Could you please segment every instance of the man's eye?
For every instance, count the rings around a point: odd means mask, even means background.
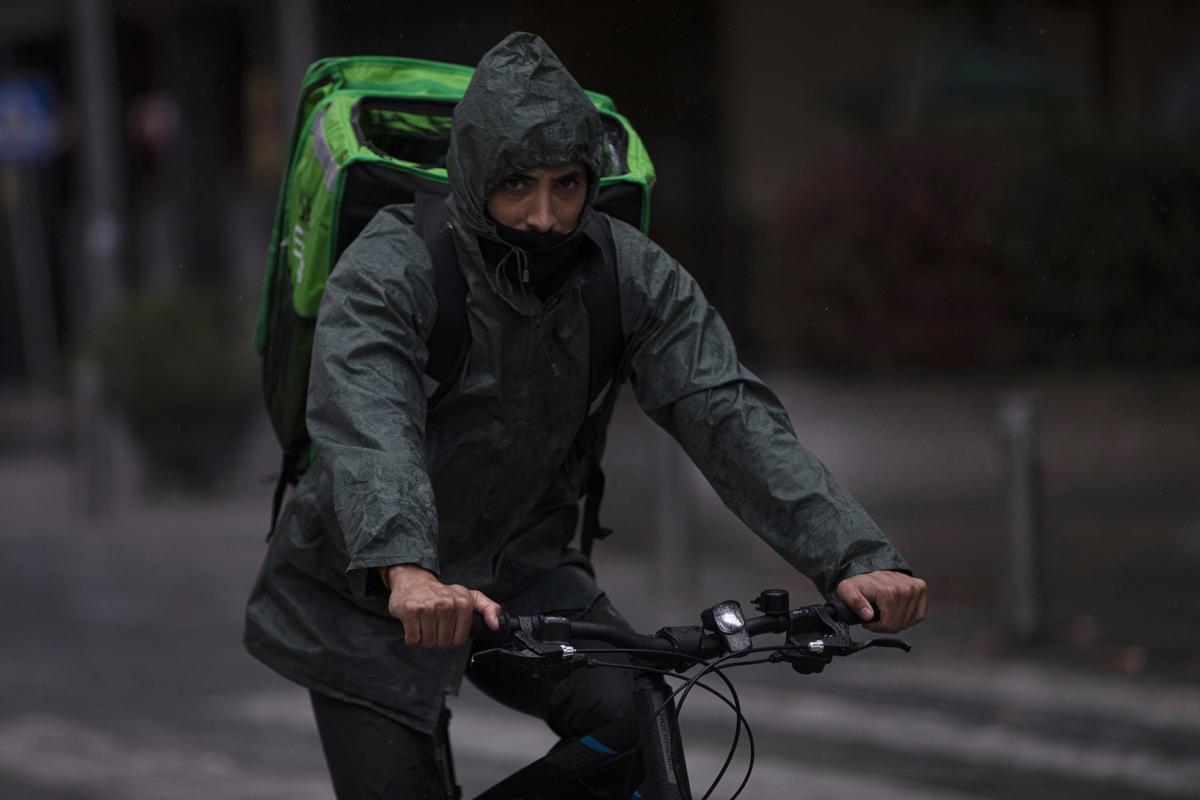
[[[558,184],[561,189],[568,190],[574,189],[583,183],[578,175],[570,175],[562,177],[558,180]]]
[[[503,185],[506,190],[513,191],[519,191],[524,188],[525,182],[523,178],[513,176],[505,179]]]

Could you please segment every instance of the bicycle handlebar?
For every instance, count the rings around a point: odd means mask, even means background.
[[[707,658],[730,651],[727,638],[710,626],[667,627],[652,635],[646,635],[618,626],[546,615],[516,616],[501,613],[499,631],[491,631],[478,613],[473,618],[471,637],[486,641],[508,641],[520,632],[525,632],[527,640],[552,642],[559,649],[573,641],[596,641],[620,648],[660,652],[664,654]],[[826,603],[781,610],[744,620],[743,631],[750,637],[772,633],[818,632],[829,629],[828,620],[848,626],[862,623],[859,615],[838,598]]]

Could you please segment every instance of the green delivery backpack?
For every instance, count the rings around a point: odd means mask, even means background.
[[[306,397],[315,323],[325,283],[340,255],[383,205],[415,203],[416,227],[432,254],[439,311],[429,343],[431,368],[441,370],[436,379],[445,380],[448,365],[456,365],[465,335],[464,287],[449,237],[438,238],[445,212],[440,199],[450,193],[444,159],[449,145],[453,109],[474,74],[471,67],[408,58],[365,56],[321,59],[310,66],[303,80],[287,170],[278,199],[253,345],[261,358],[264,395],[274,430],[283,448],[283,462],[272,509],[272,528],[287,486],[295,482],[312,460],[311,444],[305,428]],[[596,208],[646,231],[649,223],[649,196],[655,178],[652,163],[638,135],[607,96],[588,91],[603,120],[609,174],[602,176]],[[599,282],[585,302],[608,310],[590,315],[619,327],[614,276]],[[594,516],[604,477],[594,468],[587,491],[593,532],[599,538]],[[610,232],[606,242],[598,242],[608,261],[612,261]],[[611,339],[614,335],[601,331],[592,341]],[[616,373],[613,367],[598,367],[599,372]]]

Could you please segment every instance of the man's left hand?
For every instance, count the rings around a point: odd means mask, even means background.
[[[840,582],[836,589],[837,596],[859,614],[868,630],[879,633],[898,633],[917,624],[925,618],[927,608],[926,581],[899,572],[891,571],[876,571],[857,575]],[[867,623],[874,615],[872,603],[879,609],[880,618],[877,622]]]

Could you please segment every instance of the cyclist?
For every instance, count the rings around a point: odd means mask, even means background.
[[[321,740],[339,797],[442,797],[437,736],[446,694],[455,692],[464,672],[489,695],[544,720],[563,738],[604,731],[597,744],[619,751],[633,747],[631,675],[627,670],[579,670],[560,680],[516,675],[502,665],[466,669],[471,612],[480,612],[494,629],[500,606],[517,615],[575,608],[594,620],[619,621],[584,555],[570,546],[579,517],[578,433],[588,405],[589,328],[579,288],[603,266],[601,248],[584,233],[604,170],[601,121],[592,103],[550,49],[534,35],[516,32],[485,55],[455,113],[448,157],[450,219],[466,286],[471,349],[433,413],[428,413],[423,371],[436,304],[430,259],[406,207],[385,207],[346,252],[327,283],[315,335],[307,420],[317,457],[283,511],[247,608],[246,645],[263,662],[310,690]],[[761,537],[827,594],[837,593],[868,620],[875,602],[882,617],[871,629],[895,633],[925,617],[925,587],[861,507],[799,442],[775,395],[739,363],[727,329],[684,269],[636,229],[614,220],[612,229],[625,357],[637,402],[652,419],[678,439],[727,504]],[[615,796],[620,780],[578,789],[572,796]]]

